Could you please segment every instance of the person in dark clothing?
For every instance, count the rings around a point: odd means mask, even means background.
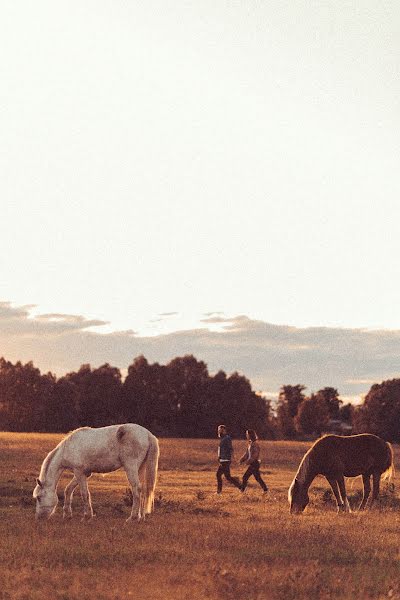
[[[253,475],[256,480],[262,488],[264,493],[266,493],[268,489],[260,474],[260,462],[259,458],[260,454],[260,447],[257,441],[258,437],[254,430],[250,429],[246,431],[246,437],[248,441],[248,447],[244,455],[240,459],[239,463],[244,463],[249,466],[243,476],[241,490],[243,492],[245,491],[249,478]]]
[[[217,492],[218,494],[222,493],[222,476],[224,475],[229,482],[239,489],[241,489],[241,485],[239,479],[231,476],[230,469],[231,462],[233,455],[233,449],[231,437],[227,433],[226,425],[220,425],[218,428],[218,436],[220,440],[218,451],[218,455],[219,467],[216,474],[217,480]]]

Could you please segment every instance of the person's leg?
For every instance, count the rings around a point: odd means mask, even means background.
[[[241,485],[239,479],[236,477],[232,477],[231,473],[230,472],[230,462],[226,461],[226,462],[221,463],[221,465],[223,469],[223,473],[226,479],[237,488],[241,489]]]
[[[259,465],[258,461],[252,464],[253,470],[253,474],[256,480],[259,484],[265,493],[268,489],[268,487],[263,480],[261,476],[259,468],[260,468],[260,463]]]
[[[222,475],[224,471],[223,472],[222,464],[220,464],[218,469],[216,473],[217,483],[217,493],[221,493],[222,491]]]
[[[253,473],[251,466],[250,464],[247,469],[243,476],[242,480],[242,484],[241,489],[243,491],[245,490],[248,482],[248,480]]]

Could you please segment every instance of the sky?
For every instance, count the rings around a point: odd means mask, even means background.
[[[399,236],[400,8],[396,1],[335,2],[246,0],[128,1],[30,2],[24,0],[0,4],[0,354],[11,360],[32,360],[41,368],[62,374],[87,362],[96,365],[109,361],[124,369],[138,353],[160,362],[189,352],[206,361],[211,370],[241,371],[262,391],[275,394],[283,383],[302,383],[312,390],[332,384],[350,398],[367,392],[372,382],[399,376],[400,330]]]

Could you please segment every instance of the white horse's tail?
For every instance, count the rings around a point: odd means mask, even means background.
[[[159,446],[157,438],[151,434],[149,442],[149,447],[143,464],[144,470],[143,475],[143,479],[141,483],[141,492],[140,499],[141,511],[143,515],[151,513],[154,507],[154,495],[157,478],[159,453]]]

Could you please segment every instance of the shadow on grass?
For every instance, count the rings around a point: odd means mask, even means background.
[[[381,491],[378,499],[373,506],[374,510],[389,511],[400,511],[400,499],[396,493],[394,484],[390,484]],[[326,489],[319,495],[313,499],[313,505],[321,507],[332,507],[332,509],[336,509],[336,501],[331,489]],[[362,500],[363,494],[361,490],[360,490],[348,495],[349,504],[353,512],[357,510]]]
[[[165,497],[160,493],[155,499],[154,505],[156,512],[162,514],[173,513],[177,513],[193,515],[223,516],[229,516],[228,512],[223,510],[219,507],[213,507],[199,506],[196,501],[186,500],[177,500]],[[132,504],[132,493],[130,488],[126,488],[123,498],[122,503],[126,506],[130,507]],[[204,492],[200,491],[197,494],[197,500],[203,500],[207,497]]]

